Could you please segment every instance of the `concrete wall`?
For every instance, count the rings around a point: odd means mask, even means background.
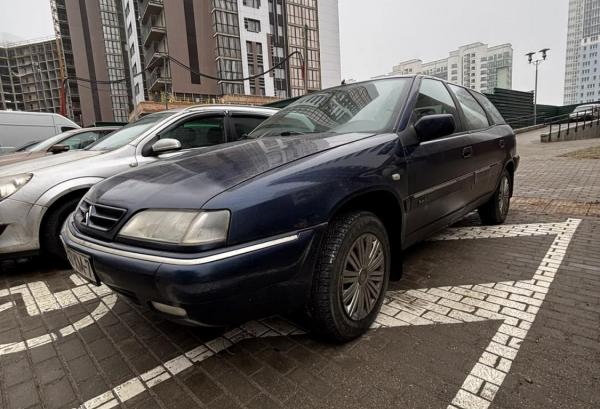
[[[576,140],[598,138],[600,138],[600,124],[598,120],[592,122],[588,122],[584,125],[582,122],[578,123],[577,127],[573,124],[561,124],[560,133],[558,125],[553,125],[551,134],[550,132],[541,134],[541,142],[547,143],[548,142],[554,142]]]

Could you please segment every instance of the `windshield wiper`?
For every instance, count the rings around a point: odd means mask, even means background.
[[[280,135],[277,136],[288,136],[299,135],[303,135],[307,133],[296,131],[284,131],[278,134]]]

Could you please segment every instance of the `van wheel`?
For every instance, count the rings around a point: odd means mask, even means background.
[[[508,213],[510,205],[512,186],[512,179],[508,171],[504,170],[501,176],[497,189],[489,200],[477,210],[483,224],[488,225],[495,225],[504,223]]]
[[[75,211],[80,199],[78,198],[69,200],[50,210],[50,212],[46,215],[40,234],[40,243],[42,253],[48,255],[57,260],[63,262],[67,262],[67,259],[65,251],[59,236],[63,225],[70,214]]]
[[[331,223],[326,237],[324,241],[314,277],[309,310],[312,325],[315,333],[335,342],[346,342],[358,337],[368,330],[379,312],[388,284],[390,272],[390,247],[386,230],[380,219],[371,213],[360,211],[346,214],[337,218]]]

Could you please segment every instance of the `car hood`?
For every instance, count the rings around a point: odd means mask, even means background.
[[[147,208],[178,208],[199,209],[209,200],[216,195],[254,177],[302,158],[372,136],[366,133],[351,133],[347,134],[321,134],[286,137],[268,137],[223,145],[198,153],[188,153],[178,157],[114,176],[96,185],[88,194],[88,199],[93,202],[124,208],[134,211]]]
[[[46,155],[46,152],[16,152],[14,153],[5,154],[0,156],[0,167],[6,165],[32,159],[41,157]]]
[[[40,157],[38,155],[34,160],[29,157],[18,159],[18,162],[7,163],[1,162],[4,160],[4,156],[0,157],[0,176],[17,175],[15,174],[38,172],[54,166],[60,165],[71,162],[92,157],[104,153],[101,151],[77,151],[67,152],[55,155],[44,155]]]

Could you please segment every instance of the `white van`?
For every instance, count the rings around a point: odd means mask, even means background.
[[[58,114],[52,113],[46,113],[11,111],[0,111],[0,153],[9,152],[29,144],[40,141],[68,130],[81,128],[70,120]]]

